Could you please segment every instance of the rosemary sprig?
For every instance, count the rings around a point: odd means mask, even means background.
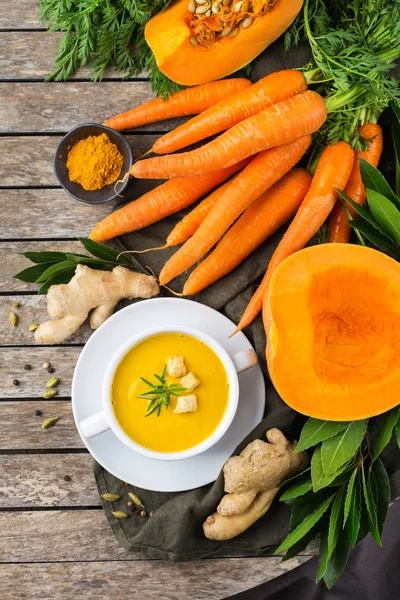
[[[168,384],[165,378],[167,365],[165,365],[161,375],[153,374],[159,383],[154,384],[142,377],[139,378],[151,389],[147,392],[136,397],[150,401],[145,416],[146,417],[157,411],[157,416],[160,416],[162,405],[167,410],[171,402],[170,401],[171,396],[177,397],[181,395],[179,392],[187,391],[187,388],[179,386],[179,384]]]

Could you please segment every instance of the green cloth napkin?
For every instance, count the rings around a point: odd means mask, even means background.
[[[140,551],[150,558],[159,558],[174,561],[184,561],[208,557],[239,556],[262,556],[271,554],[272,549],[287,535],[290,511],[285,504],[275,501],[266,515],[244,533],[232,540],[223,542],[211,541],[204,537],[202,527],[204,521],[215,509],[223,494],[223,475],[219,476],[216,482],[198,489],[179,493],[154,492],[125,485],[95,462],[95,476],[100,495],[109,492],[120,495],[121,499],[115,503],[103,502],[104,509],[110,525],[119,543],[128,550]],[[234,322],[238,322],[262,275],[276,246],[282,235],[282,228],[258,249],[233,272],[197,295],[193,299],[221,311]],[[265,359],[265,336],[260,316],[245,332],[255,349],[266,378],[267,395],[265,416],[261,423],[243,440],[233,454],[238,453],[251,441],[257,438],[264,439],[268,428],[277,427],[292,441],[299,435],[304,418],[293,411],[281,400],[268,378]],[[255,64],[252,77],[256,80],[272,71],[299,66],[306,63],[308,58],[308,48],[304,46],[291,53],[284,53],[282,43],[278,42],[271,47]],[[146,229],[122,237],[120,241],[126,249],[139,250],[163,245],[168,234],[185,213],[178,213]],[[138,255],[133,255],[139,269],[143,270],[148,266],[158,275],[167,258],[172,255],[175,249]],[[399,453],[389,446],[383,457],[391,477],[393,498],[400,495],[400,466]],[[145,505],[147,512],[152,511],[153,517],[143,517],[131,511],[129,519],[118,520],[112,514],[112,510],[127,511],[128,491],[138,495]],[[161,182],[142,180],[131,183],[129,199],[134,199]],[[173,290],[181,291],[188,274],[186,273],[171,282]],[[386,141],[391,136],[387,130]]]

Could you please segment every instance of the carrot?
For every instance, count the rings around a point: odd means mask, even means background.
[[[311,136],[306,136],[293,142],[263,152],[257,155],[229,185],[223,195],[205,218],[193,236],[167,261],[159,276],[160,283],[164,285],[202,258],[219,240],[246,208],[264,192],[275,183],[295,165],[308,148],[311,142]]]
[[[274,104],[291,97],[306,90],[307,86],[304,76],[300,71],[284,70],[266,76],[250,87],[246,88],[227,98],[158,139],[153,146],[152,151],[158,154],[171,153],[228,129],[243,120]]]
[[[316,131],[325,121],[327,114],[325,103],[321,96],[312,91],[307,91],[272,106],[244,120],[202,147],[189,152],[152,158],[136,162],[129,172],[134,176],[140,178],[167,178],[206,173],[234,164],[243,159],[266,149],[282,145]]]
[[[188,239],[195,233],[213,206],[217,203],[231,183],[231,181],[228,181],[215,190],[188,213],[172,230],[168,236],[164,248],[173,246],[184,243]],[[244,166],[250,162],[250,159],[246,159],[237,164],[244,167]]]
[[[371,163],[374,167],[378,166],[383,147],[383,140],[381,127],[376,124],[370,123],[359,127],[359,131],[362,137],[368,139],[374,138],[370,142],[367,150],[356,152],[352,171],[344,192],[358,204],[363,205],[366,198],[366,191],[361,178],[359,159],[361,157]],[[338,200],[331,214],[329,224],[329,242],[334,243],[349,243],[351,228],[348,224],[348,215],[340,200]],[[352,218],[356,213],[352,207],[347,207]]]
[[[158,98],[150,101],[127,112],[119,114],[105,121],[103,124],[118,131],[137,127],[142,125],[180,116],[196,115],[214,105],[224,99],[228,98],[237,92],[251,86],[253,82],[244,78],[232,78],[188,88],[180,91],[167,99]]]
[[[243,162],[228,168],[209,174],[194,177],[180,178],[168,181],[148,192],[136,200],[107,216],[94,228],[89,237],[94,241],[102,242],[123,234],[141,229],[187,207],[234,174],[242,167]]]
[[[242,215],[225,235],[213,251],[190,275],[183,289],[183,296],[196,294],[230,272],[236,267],[261,244],[290,218],[295,214],[310,186],[312,176],[303,168],[294,168],[250,205]]]
[[[261,310],[263,301],[273,272],[278,265],[287,257],[304,247],[325,221],[334,207],[338,194],[335,188],[342,189],[346,186],[353,166],[354,152],[350,145],[345,142],[341,141],[336,144],[327,146],[320,157],[310,188],[301,205],[295,217],[282,238],[270,260],[266,273],[260,285],[248,304],[240,321],[233,334],[241,330],[252,322]]]

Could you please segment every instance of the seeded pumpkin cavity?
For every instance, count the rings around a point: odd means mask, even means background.
[[[212,2],[205,0],[189,0],[188,7],[188,25],[192,34],[190,41],[191,44],[197,46],[199,45],[207,47],[221,38],[234,37],[239,33],[240,29],[247,29],[253,24],[254,20],[264,15],[275,6],[277,0],[215,0]]]

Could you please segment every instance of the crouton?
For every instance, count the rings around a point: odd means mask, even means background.
[[[177,378],[181,378],[187,374],[187,370],[184,361],[183,357],[177,356],[172,356],[167,359],[167,374],[173,377]]]
[[[177,405],[173,412],[178,414],[197,411],[198,409],[197,400],[196,396],[192,394],[192,395],[179,396],[177,400]]]
[[[196,374],[192,373],[194,372],[189,372],[188,374],[180,379],[180,385],[185,388],[188,392],[192,392],[200,383],[200,381]]]

